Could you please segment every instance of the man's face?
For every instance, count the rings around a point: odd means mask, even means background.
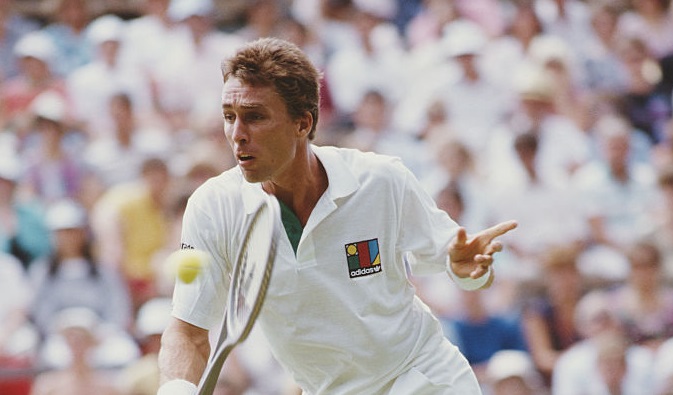
[[[223,89],[222,102],[225,135],[232,148],[237,163],[247,181],[252,182],[275,181],[284,176],[292,176],[290,171],[300,138],[300,122],[291,118],[287,110],[286,104],[278,93],[270,86],[255,86],[244,84],[239,79],[231,78],[225,82]]]

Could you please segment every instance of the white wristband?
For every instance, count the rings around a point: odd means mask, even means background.
[[[192,395],[196,394],[197,390],[197,386],[193,383],[182,379],[175,379],[162,384],[158,391],[156,395]]]
[[[462,278],[457,276],[452,270],[449,262],[447,266],[447,271],[452,280],[462,289],[469,291],[477,290],[483,287],[489,280],[492,274],[493,269],[492,266],[489,266],[488,271],[483,275],[475,279],[468,277]]]

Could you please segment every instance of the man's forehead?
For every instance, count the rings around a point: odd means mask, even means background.
[[[279,99],[280,97],[272,86],[245,84],[236,79],[231,79],[226,81],[222,90],[222,104],[224,105],[245,104],[246,106],[259,105],[263,105],[270,100]]]

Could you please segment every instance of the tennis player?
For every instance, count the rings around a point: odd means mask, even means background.
[[[200,248],[211,254],[212,262],[193,283],[175,285],[173,319],[163,335],[160,364],[163,385],[159,394],[193,394],[209,357],[209,329],[218,328],[225,308],[229,277],[246,217],[265,194],[273,194],[280,202],[285,231],[279,242],[276,261],[266,300],[257,324],[261,326],[276,357],[306,394],[480,394],[479,384],[465,358],[443,335],[440,324],[416,295],[406,275],[408,267],[415,274],[447,273],[460,287],[471,290],[487,287],[493,280],[493,254],[503,249],[497,238],[516,227],[515,221],[501,223],[470,236],[443,211],[439,210],[408,169],[396,158],[353,150],[312,144],[319,115],[319,73],[297,46],[279,39],[267,38],[248,43],[222,65],[224,83],[222,101],[225,134],[239,165],[204,183],[190,198],[183,221],[182,248]]]

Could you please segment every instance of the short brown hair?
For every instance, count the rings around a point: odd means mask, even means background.
[[[298,118],[309,112],[313,118],[313,125],[308,137],[314,139],[319,114],[320,80],[320,74],[310,60],[299,47],[288,41],[276,38],[261,38],[248,43],[238,50],[235,55],[224,60],[221,67],[224,83],[230,78],[236,78],[247,84],[258,86],[272,86],[280,95],[286,104],[287,110],[291,117]]]

